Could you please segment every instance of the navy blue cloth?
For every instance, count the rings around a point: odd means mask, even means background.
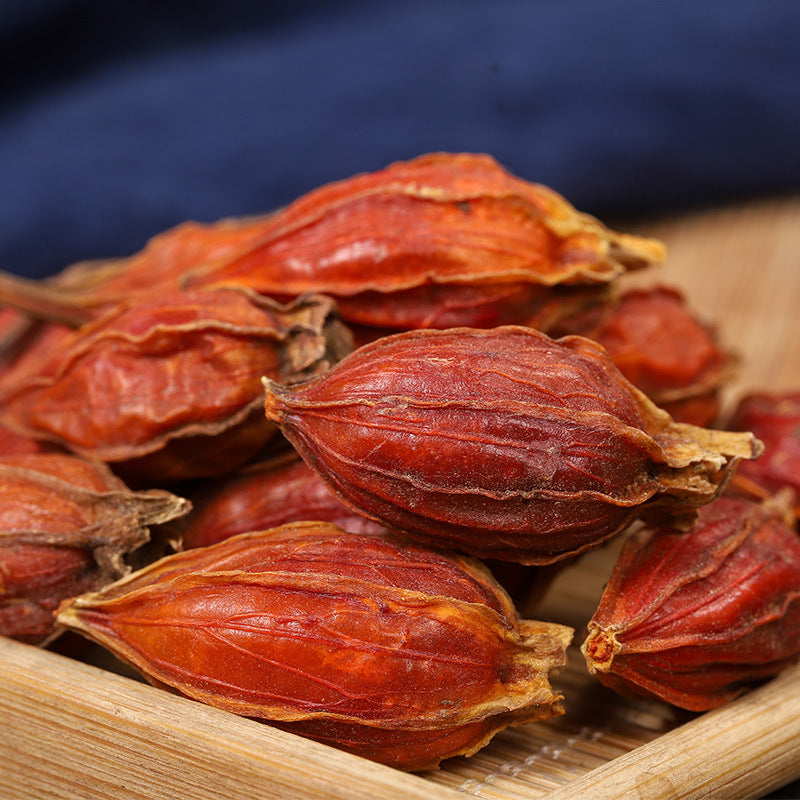
[[[637,215],[760,194],[795,191],[800,185],[800,4],[793,0],[700,0],[671,4],[613,0],[439,0],[296,2],[179,0],[6,0],[0,7],[0,269],[37,277],[48,275],[77,260],[125,255],[140,249],[149,237],[186,219],[212,221],[225,216],[259,213],[282,205],[319,184],[434,150],[489,152],[517,175],[553,186],[578,207],[602,217]]]

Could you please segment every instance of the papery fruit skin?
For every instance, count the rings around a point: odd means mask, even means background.
[[[237,534],[276,527],[292,522],[315,521],[330,522],[351,533],[367,535],[383,535],[391,532],[386,526],[366,517],[343,502],[324,480],[302,460],[295,451],[291,450],[248,465],[232,475],[202,481],[188,496],[192,504],[192,510],[177,522],[173,529],[186,549],[214,544]],[[512,598],[529,603],[532,596],[544,594],[554,574],[510,562],[486,559],[485,564]]]
[[[800,518],[800,391],[786,391],[772,392],[750,392],[739,399],[726,426],[731,430],[751,430],[764,444],[764,454],[754,463],[742,463],[731,481],[730,490],[754,497],[765,497],[789,487],[795,494],[795,514]]]
[[[190,548],[211,545],[240,533],[274,528],[289,522],[312,521],[331,522],[352,533],[365,534],[387,533],[387,528],[347,507],[322,479],[292,450],[271,458],[247,465],[235,473],[204,481],[189,495],[193,508],[181,521],[180,530],[183,547]]]
[[[393,538],[350,534],[328,523],[293,523],[271,530],[238,535],[212,546],[188,550],[163,559],[100,591],[64,603],[58,617],[60,623],[93,639],[139,670],[153,684],[241,715],[274,723],[336,745],[347,730],[361,745],[350,743],[348,749],[404,769],[431,768],[450,755],[473,752],[501,728],[528,720],[549,718],[562,712],[561,697],[549,686],[548,673],[564,664],[571,628],[519,619],[509,598],[478,561],[433,551]]]
[[[560,560],[601,544],[643,513],[658,513],[667,518],[688,515],[718,494],[730,468],[740,459],[756,456],[760,445],[750,434],[720,433],[674,422],[622,376],[601,346],[581,337],[552,338],[524,326],[506,326],[494,329],[421,330],[387,337],[358,349],[320,377],[291,387],[265,380],[267,418],[277,424],[306,461],[354,510],[430,544],[461,550],[478,556],[538,565]]]
[[[189,509],[184,499],[163,491],[132,492],[102,464],[89,462],[68,454],[27,453],[0,456],[0,634],[32,644],[44,644],[56,636],[53,613],[63,600],[97,588],[118,578],[128,570],[125,557],[145,544],[150,538],[150,526],[176,518]]]
[[[723,496],[700,510],[695,527],[689,533],[665,528],[640,530],[626,541],[589,626],[589,633],[581,647],[590,671],[606,686],[626,695],[655,698],[691,711],[705,711],[722,705],[800,659],[800,536],[787,522],[790,517],[784,497],[762,502]]]
[[[56,545],[6,544],[0,538],[0,634],[28,644],[45,645],[55,634],[53,614],[63,600],[90,591],[98,586],[98,567],[90,551],[76,547],[60,547]]]
[[[94,280],[89,269],[72,270],[59,279],[54,291],[0,275],[0,300],[55,318],[88,318],[132,296],[158,289],[242,286],[282,301],[311,291],[334,297],[346,323],[377,331],[463,325],[490,327],[508,323],[523,323],[545,328],[565,314],[605,299],[608,287],[623,273],[662,262],[665,246],[654,239],[618,233],[576,209],[555,191],[512,175],[488,155],[468,153],[432,153],[318,187],[275,213],[258,218],[226,220],[208,227],[189,222],[154,238],[143,251],[119,262],[101,265]]]
[[[677,288],[661,284],[625,290],[614,300],[563,320],[550,335],[578,334],[593,339],[605,347],[614,363],[629,380],[677,421],[710,427],[718,420],[720,409],[720,390],[734,373],[735,356],[721,346],[714,328],[700,318],[690,307],[684,294]]]
[[[261,375],[283,376],[290,381],[308,377],[350,349],[350,342],[329,299],[306,297],[285,307],[242,290],[166,293],[113,309],[105,316],[75,331],[37,370],[2,388],[0,422],[19,434],[55,444],[81,456],[113,464],[127,482],[154,485],[229,471],[251,457],[275,432],[260,416]]]
[[[392,329],[441,328],[462,325],[489,327],[515,322],[545,327],[580,304],[598,302],[604,286],[628,270],[661,263],[665,247],[655,240],[613,232],[590,216],[579,212],[555,191],[512,175],[488,155],[468,153],[433,153],[320,187],[273,215],[262,239],[228,257],[203,265],[184,277],[185,286],[244,284],[272,297],[312,290],[335,297],[344,320],[353,325]]]

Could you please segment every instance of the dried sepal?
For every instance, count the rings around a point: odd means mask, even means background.
[[[153,684],[237,714],[271,722],[405,769],[431,768],[448,756],[473,752],[503,726],[562,714],[561,697],[549,686],[549,672],[563,665],[572,630],[560,625],[519,620],[509,598],[479,563],[384,537],[351,535],[328,523],[297,523],[266,531],[241,534],[211,546],[171,555],[99,592],[81,596],[62,605],[58,622],[98,642],[137,669]],[[340,735],[348,729],[357,741],[344,745]]]
[[[641,515],[690,522],[698,507],[716,497],[734,463],[759,453],[760,444],[751,434],[720,432],[674,422],[622,376],[601,346],[582,337],[551,338],[527,327],[509,326],[493,329],[422,330],[400,334],[363,346],[318,378],[289,387],[265,379],[267,417],[278,425],[304,458],[349,505],[371,518],[431,543],[483,556],[540,565],[568,557],[600,544]]]
[[[188,511],[188,502],[168,492],[157,490],[132,492],[102,464],[89,462],[67,454],[35,453],[0,457],[0,634],[41,645],[55,635],[53,613],[63,599],[98,588],[119,578],[131,569],[126,558],[150,540],[150,528],[176,518]]]
[[[696,526],[688,532],[665,528],[644,528],[627,539],[588,627],[589,633],[581,647],[589,669],[604,684],[622,694],[660,699],[688,710],[704,711],[721,705],[800,659],[800,538],[788,523],[792,515],[786,497],[776,497],[762,503],[724,496],[700,510]]]
[[[329,299],[309,296],[284,306],[240,289],[167,293],[117,307],[99,319],[74,331],[35,371],[3,386],[0,421],[16,433],[58,445],[84,457],[111,463],[129,480],[151,484],[226,472],[256,453],[275,431],[260,415],[261,377],[265,371],[277,379],[293,381],[313,376],[350,348],[350,339]]]

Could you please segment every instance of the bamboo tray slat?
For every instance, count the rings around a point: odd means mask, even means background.
[[[409,775],[152,688],[91,649],[79,660],[0,638],[0,799],[5,800],[189,800],[266,800],[271,798],[381,800],[455,800],[466,796],[497,800],[612,800],[721,800],[757,798],[800,777],[800,665],[717,711],[697,716],[658,703],[622,700],[589,677],[577,648],[572,647],[567,668],[552,681],[565,694],[566,716],[546,722],[529,724],[503,732],[474,757],[450,759],[438,771]],[[631,283],[667,283],[681,288],[700,315],[717,323],[722,342],[739,352],[742,367],[725,398],[731,403],[743,391],[800,389],[800,199],[792,196],[690,213],[626,228],[665,240],[669,251],[664,267],[633,278]],[[579,644],[618,547],[614,543],[585,557],[556,580],[534,616],[573,625]]]

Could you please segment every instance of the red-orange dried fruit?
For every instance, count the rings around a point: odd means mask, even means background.
[[[142,251],[127,258],[108,259],[78,262],[67,267],[59,274],[40,281],[29,280],[9,273],[0,272],[0,300],[9,307],[0,323],[0,331],[12,325],[12,316],[18,308],[35,318],[54,321],[76,328],[118,305],[130,303],[132,299],[149,295],[156,291],[173,291],[180,288],[180,277],[191,268],[236,250],[245,243],[260,238],[267,217],[224,219],[210,226],[188,221],[153,237]]]
[[[192,511],[180,520],[174,529],[184,548],[208,546],[240,533],[277,527],[290,522],[323,521],[332,523],[352,533],[370,535],[388,533],[387,527],[364,516],[343,503],[326,482],[303,461],[294,450],[272,458],[247,465],[234,474],[202,481],[189,495]],[[543,594],[556,574],[510,562],[486,559],[484,563],[512,598],[532,602],[532,598]]]
[[[58,445],[84,457],[113,464],[127,480],[152,485],[180,479],[223,473],[247,461],[275,432],[260,416],[262,372],[291,381],[311,376],[351,347],[349,336],[337,319],[333,302],[323,297],[303,297],[287,307],[240,289],[167,293],[115,308],[103,317],[73,332],[34,372],[4,385],[0,397],[0,422],[19,434]]]
[[[487,327],[514,322],[546,328],[562,315],[605,297],[607,286],[624,272],[663,261],[665,247],[653,239],[616,233],[574,207],[554,191],[514,176],[487,155],[435,153],[319,187],[277,212],[256,220],[224,221],[216,226],[183,225],[156,238],[140,253],[115,265],[104,265],[97,280],[79,273],[49,284],[33,284],[0,275],[0,300],[53,318],[76,320],[152,288],[244,286],[281,301],[311,291],[335,297],[345,322],[381,330],[464,325]]]
[[[310,521],[328,521],[352,533],[367,534],[386,533],[386,528],[356,512],[342,503],[330,488],[293,450],[272,458],[247,465],[236,473],[203,481],[188,495],[193,507],[191,512],[181,520],[180,533],[184,548],[190,548],[210,545],[240,533],[274,528],[289,522]]]
[[[289,522],[312,521],[330,522],[350,532],[360,534],[383,534],[388,532],[386,527],[364,516],[343,503],[326,482],[300,458],[296,451],[291,450],[268,459],[247,465],[235,473],[202,481],[188,495],[192,505],[192,511],[180,520],[174,529],[184,548],[210,545],[240,533],[277,527]],[[484,563],[513,599],[524,598],[528,603],[535,594],[542,595],[555,575],[543,570],[488,558]]]
[[[740,398],[727,425],[730,430],[750,430],[764,442],[764,453],[755,463],[740,464],[728,488],[752,497],[764,497],[787,488],[793,490],[795,497],[795,513],[800,518],[800,392],[794,391],[776,392],[752,392]]]
[[[675,422],[621,375],[600,345],[578,336],[554,340],[528,327],[508,326],[491,330],[463,329],[414,331],[385,338],[359,348],[320,377],[289,388],[265,379],[267,418],[277,423],[306,460],[348,504],[367,516],[424,541],[487,557],[533,564],[554,562],[600,544],[643,514],[692,518],[696,508],[717,495],[732,465],[759,452],[760,444],[751,434],[713,431]]]
[[[2,375],[2,384],[9,384],[21,379],[26,375],[34,374],[41,364],[45,363],[54,351],[62,347],[74,330],[67,326],[54,323],[49,323],[37,320],[32,326],[28,334],[17,343],[16,354],[12,363],[8,364]]]
[[[626,377],[676,420],[709,427],[716,421],[720,410],[720,390],[733,373],[734,357],[720,346],[715,330],[697,316],[689,306],[683,293],[674,287],[656,286],[626,290],[615,300],[564,320],[557,326],[557,335],[576,334],[594,339],[605,347],[614,363]]]
[[[132,492],[102,464],[94,464],[67,454],[39,453],[0,457],[0,634],[35,644],[42,644],[54,635],[53,612],[64,599],[95,589],[120,577],[128,570],[124,557],[149,540],[149,526],[175,518],[189,509],[185,500],[163,491]]]
[[[479,563],[386,538],[349,534],[328,523],[298,523],[267,531],[242,534],[211,546],[171,555],[99,592],[84,595],[62,605],[58,622],[93,639],[139,670],[153,684],[238,714],[267,721],[406,770],[429,769],[450,755],[474,753],[501,727],[562,714],[561,697],[550,688],[549,672],[563,665],[572,630],[560,625],[519,619],[508,597]]]
[[[55,448],[50,448],[46,444],[17,433],[9,429],[0,422],[0,456],[26,453],[45,452]]]
[[[690,533],[668,529],[646,529],[633,534],[625,543],[591,622],[582,649],[590,671],[604,684],[624,694],[657,698],[688,710],[704,711],[721,705],[800,659],[800,538],[788,524],[786,498],[760,502],[722,496],[699,511],[697,523]]]

